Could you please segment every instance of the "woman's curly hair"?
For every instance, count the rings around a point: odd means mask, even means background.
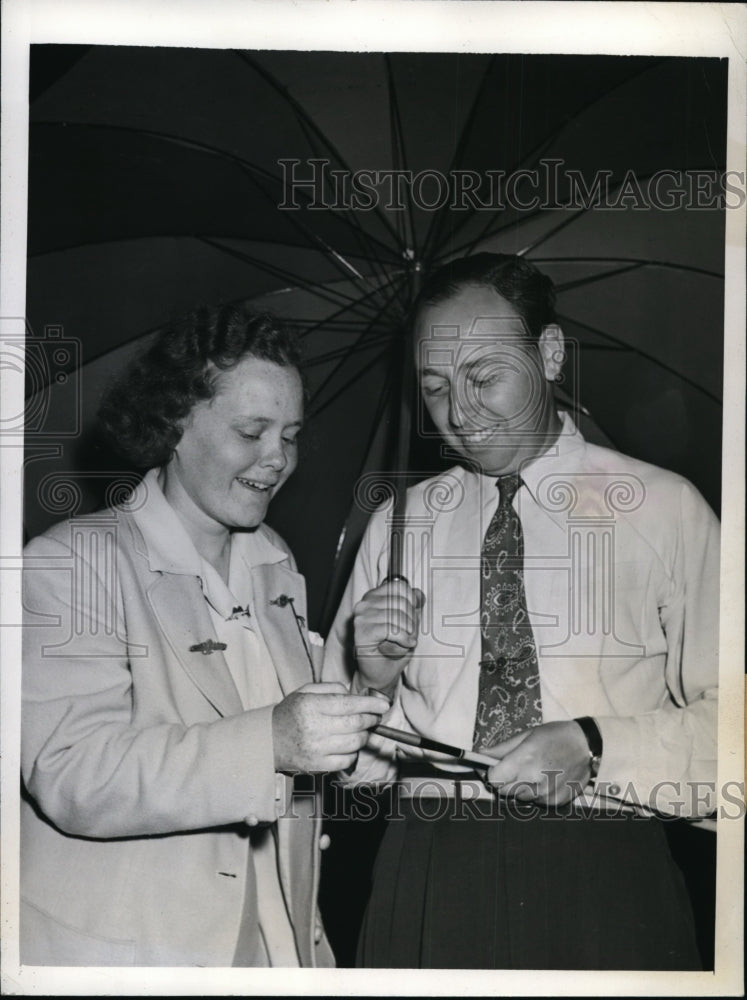
[[[219,372],[231,370],[247,355],[299,370],[300,350],[296,334],[270,313],[255,314],[242,307],[228,305],[218,307],[201,307],[163,328],[149,348],[133,361],[104,397],[98,411],[100,433],[137,469],[145,470],[168,463],[182,434],[182,423],[197,402],[210,399],[215,394]]]

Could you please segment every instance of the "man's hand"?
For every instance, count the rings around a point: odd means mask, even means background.
[[[487,774],[486,781],[500,793],[524,801],[535,801],[544,805],[561,805],[570,801],[580,788],[586,787],[591,775],[590,754],[586,738],[579,725],[573,721],[547,723],[533,727],[482,752],[499,759]],[[568,782],[577,783],[575,788],[569,787]]]
[[[358,751],[367,743],[370,729],[377,725],[388,706],[382,699],[374,696],[349,694],[345,686],[336,682],[305,685],[289,695],[274,707],[272,721],[275,770],[289,773],[317,773],[343,770],[355,764]]]
[[[361,686],[378,690],[386,694],[391,694],[399,676],[409,661],[417,643],[420,621],[420,612],[425,600],[422,591],[411,587],[405,580],[386,582],[367,592],[354,609],[353,623],[356,655],[358,662]]]

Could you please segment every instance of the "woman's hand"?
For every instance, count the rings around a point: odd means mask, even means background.
[[[481,752],[497,757],[497,763],[488,770],[486,781],[502,795],[513,796],[520,801],[535,801],[544,805],[561,805],[570,801],[589,781],[591,773],[589,746],[584,733],[578,724],[573,720],[537,725]]]
[[[367,743],[370,729],[377,725],[383,712],[388,711],[388,704],[378,697],[359,694],[349,694],[347,689],[341,682],[306,684],[289,695],[274,707],[272,721],[275,770],[289,773],[317,773],[343,770],[355,764],[358,751]]]
[[[422,591],[411,587],[405,580],[399,579],[384,583],[366,593],[354,609],[353,621],[356,657],[358,662],[361,686],[378,690],[386,694],[391,694],[398,678],[409,661],[416,646],[420,623],[420,613],[425,600]]]

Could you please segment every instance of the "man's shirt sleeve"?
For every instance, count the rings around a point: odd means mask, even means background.
[[[667,642],[665,671],[668,699],[657,711],[633,717],[605,717],[596,719],[603,736],[604,752],[596,786],[669,815],[704,816],[715,809],[717,749],[717,717],[720,541],[718,520],[695,488],[686,482],[681,485],[678,508],[671,511],[677,519],[676,543],[670,557],[670,589],[660,602],[659,617]]]

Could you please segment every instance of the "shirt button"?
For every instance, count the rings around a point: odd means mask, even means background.
[[[621,790],[620,786],[616,784],[611,784],[609,787],[609,793],[614,796],[620,795]]]
[[[257,826],[259,822],[257,815],[252,814],[247,817],[245,821],[246,825],[253,827]]]
[[[319,849],[322,851],[326,850],[330,846],[331,840],[330,836],[327,834],[321,834],[319,841]]]

